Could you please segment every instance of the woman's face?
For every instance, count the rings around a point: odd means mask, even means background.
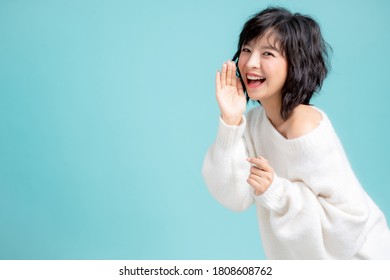
[[[238,62],[238,67],[242,76],[249,97],[253,100],[265,101],[271,98],[274,99],[278,99],[281,103],[281,95],[282,89],[285,83],[288,71],[288,63],[286,58],[278,47],[273,34],[268,35],[266,34],[260,38],[255,39],[243,45]]]

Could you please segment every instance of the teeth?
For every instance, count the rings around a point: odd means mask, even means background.
[[[259,76],[247,75],[247,78],[250,80],[263,80],[266,78]]]

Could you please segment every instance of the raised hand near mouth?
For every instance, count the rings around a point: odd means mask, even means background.
[[[222,120],[228,125],[239,125],[242,119],[242,116],[246,109],[246,99],[241,82],[237,76],[236,78],[236,67],[235,62],[229,61],[223,64],[221,72],[218,71],[216,75],[216,96],[217,100],[221,113]]]

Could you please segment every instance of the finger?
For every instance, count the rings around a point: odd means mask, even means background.
[[[221,73],[218,71],[217,70],[216,77],[216,91],[219,91],[221,88]]]
[[[247,183],[253,187],[253,188],[257,189],[261,189],[262,187],[260,183],[256,180],[254,178],[248,177],[247,179]]]
[[[249,160],[247,161],[257,166],[258,168],[268,172],[273,171],[273,170],[268,163],[268,162],[265,158],[261,157],[257,157],[259,158],[250,158],[246,159]]]
[[[226,84],[227,86],[232,85],[231,77],[232,75],[232,64],[229,60],[227,63],[227,71]]]
[[[236,80],[236,84],[237,90],[239,94],[240,95],[244,95],[244,92],[241,80],[237,77],[235,78]]]
[[[262,166],[267,165],[268,163],[268,161],[264,158],[260,156],[258,157],[254,157],[246,159],[249,160],[247,161],[259,167]]]
[[[269,181],[265,178],[259,176],[255,174],[249,174],[248,178],[255,180],[257,183],[263,186],[264,186],[269,184]]]
[[[226,76],[227,66],[225,62],[222,67],[221,76],[221,87],[227,86],[226,85]]]
[[[259,167],[253,166],[250,169],[250,174],[253,174],[262,178],[266,178],[270,177],[269,174],[269,172],[263,170],[258,168]]]
[[[256,195],[259,195],[265,192],[265,187],[260,183],[254,179],[252,178],[248,178],[247,181],[248,184],[255,189],[256,193]]]
[[[232,66],[231,79],[231,84],[232,86],[236,86],[236,66],[234,62],[230,62],[231,66]]]
[[[252,166],[250,170],[250,175],[256,176],[253,178],[260,178],[262,179],[257,181],[261,182],[260,181],[264,184],[268,186],[272,184],[274,176],[274,172],[264,171],[254,166]]]

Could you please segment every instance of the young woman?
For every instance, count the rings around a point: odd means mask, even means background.
[[[264,250],[268,259],[390,259],[390,234],[384,215],[363,189],[352,170],[342,146],[326,114],[309,103],[314,92],[320,89],[327,74],[327,45],[323,39],[318,24],[310,17],[291,13],[283,8],[269,8],[257,14],[247,21],[240,35],[237,52],[232,61],[225,62],[216,76],[216,95],[221,114],[217,138],[207,153],[203,167],[203,176],[212,195],[224,206],[237,211],[243,211],[255,203]],[[262,103],[244,115],[248,98]]]

